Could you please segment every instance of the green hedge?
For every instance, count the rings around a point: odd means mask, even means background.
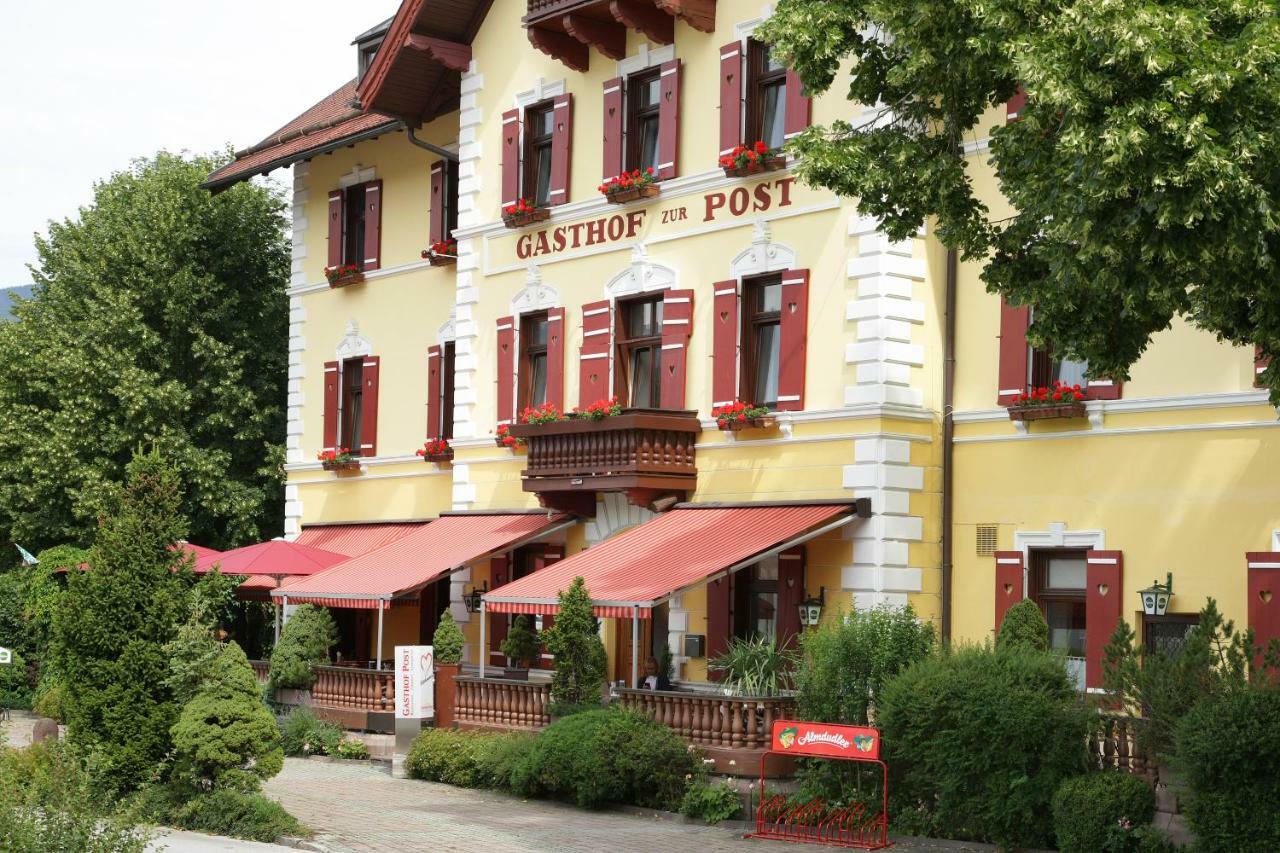
[[[282,835],[295,836],[306,835],[306,829],[277,802],[260,793],[221,789],[210,792],[196,792],[186,785],[166,784],[144,788],[137,797],[141,812],[152,822],[181,829],[262,842],[271,842]]]
[[[878,706],[878,720],[883,732],[885,757],[890,771],[891,821],[897,830],[931,836],[991,841],[1007,847],[1047,847],[1053,842],[1051,799],[1062,781],[1084,771],[1087,761],[1086,744],[1089,716],[1060,658],[1022,648],[1002,649],[965,647],[917,662],[886,684]]]
[[[1128,829],[1147,825],[1152,821],[1155,809],[1154,791],[1145,780],[1125,773],[1106,771],[1071,778],[1060,786],[1053,798],[1054,830],[1061,853],[1093,853],[1104,849],[1109,837],[1114,837],[1118,828]]]
[[[1183,801],[1184,812],[1198,843],[1197,849],[1206,853],[1242,853],[1280,850],[1280,686],[1248,688],[1201,701],[1181,720],[1176,731],[1177,756],[1184,770],[1188,791]]]
[[[533,745],[534,737],[529,735],[466,732],[426,728],[414,741],[406,761],[410,777],[468,788],[488,788],[509,789],[514,768]]]

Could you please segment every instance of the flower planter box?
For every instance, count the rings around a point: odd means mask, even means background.
[[[456,255],[429,254],[427,258],[430,266],[436,267],[454,265],[458,262]]]
[[[729,420],[725,421],[717,421],[717,425],[720,430],[734,432],[746,429],[774,429],[777,425],[777,418],[773,416],[765,416],[761,417],[749,418],[744,421]]]
[[[526,213],[520,213],[502,216],[505,227],[512,229],[517,229],[532,224],[545,221],[549,219],[550,213],[549,208],[539,208]]]
[[[606,195],[607,202],[614,204],[624,204],[638,199],[657,197],[660,193],[660,187],[654,183],[639,187],[632,187],[616,191]]]
[[[324,470],[338,472],[338,473],[355,471],[359,471],[361,466],[359,460],[354,460],[347,461],[322,461],[322,466]]]
[[[743,177],[758,173],[782,170],[786,165],[786,157],[768,157],[759,159],[753,163],[743,166],[723,167],[724,174],[728,177]]]
[[[503,678],[507,680],[528,682],[530,672],[529,668],[513,667],[504,667],[504,671]]]
[[[422,458],[427,462],[432,462],[439,463],[452,461],[454,457],[454,452],[452,448],[447,451],[440,453],[424,454]]]
[[[1087,416],[1087,410],[1083,401],[1065,404],[1038,406],[1029,406],[1009,407],[1008,412],[1011,421],[1030,421],[1044,419],[1059,419],[1082,418]]]
[[[365,278],[362,272],[355,273],[333,279],[329,281],[329,288],[334,289],[360,284],[364,282]]]

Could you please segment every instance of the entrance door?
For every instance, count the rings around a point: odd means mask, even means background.
[[[447,575],[438,581],[420,590],[419,607],[419,643],[423,645],[432,644],[435,631],[438,626],[440,618],[450,605],[451,578]]]
[[[632,687],[632,660],[633,646],[632,641],[633,619],[614,619],[615,640],[614,647],[616,651],[613,669],[613,680],[620,680]],[[649,655],[648,649],[652,649],[653,641],[652,620],[640,619],[639,673],[643,676],[645,662]]]

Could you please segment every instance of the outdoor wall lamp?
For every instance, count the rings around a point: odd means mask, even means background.
[[[1150,587],[1138,591],[1142,601],[1144,613],[1149,616],[1162,616],[1166,614],[1169,601],[1173,594],[1172,585],[1172,573],[1168,572],[1165,585],[1154,580]]]
[[[485,581],[480,588],[473,587],[471,591],[462,596],[463,603],[468,613],[475,613],[479,612],[482,602],[482,596],[488,592],[487,581]]]
[[[803,627],[815,626],[819,624],[822,609],[825,602],[825,587],[820,587],[820,595],[816,598],[811,597],[801,602],[798,606],[800,622]]]

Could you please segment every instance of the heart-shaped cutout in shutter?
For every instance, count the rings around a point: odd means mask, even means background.
[[[1273,595],[1270,590],[1259,590],[1259,596],[1260,600],[1264,603],[1270,603],[1272,599]]]
[[[1005,583],[1003,586],[1006,595],[1011,595],[1013,591],[1013,585],[1009,583]]]
[[[719,314],[719,318],[721,322],[727,322],[729,314],[729,312],[725,311],[720,311]]]
[[[1097,585],[1097,590],[1100,595],[1105,597],[1109,591],[1109,584],[1102,583]]]

